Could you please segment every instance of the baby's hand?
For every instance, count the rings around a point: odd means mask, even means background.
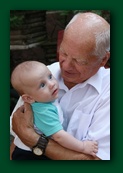
[[[98,152],[98,143],[95,141],[83,141],[83,151],[81,152],[88,154],[89,154],[95,157],[97,152]]]

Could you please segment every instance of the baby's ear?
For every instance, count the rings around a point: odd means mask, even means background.
[[[24,94],[21,96],[24,102],[31,103],[35,102],[35,101],[32,97],[27,94]]]

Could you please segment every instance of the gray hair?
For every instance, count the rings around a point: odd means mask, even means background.
[[[96,42],[96,46],[94,51],[93,54],[98,57],[101,58],[103,58],[105,56],[106,52],[109,52],[110,50],[110,29],[108,29],[104,30],[105,31],[95,33]]]
[[[98,30],[94,33],[96,45],[94,51],[93,50],[92,54],[100,58],[103,58],[105,56],[106,52],[109,52],[110,50],[110,27],[108,28],[109,27],[105,27],[105,31],[104,28],[101,32],[101,30]],[[90,26],[92,25],[93,28],[93,21],[96,22],[100,22],[100,20],[97,20],[99,19],[94,16],[97,14],[91,13],[90,13],[86,12],[86,14],[88,13],[88,16],[86,17],[90,17],[92,18],[88,18],[92,20],[92,22],[90,21],[88,22],[92,24],[88,25]],[[69,25],[71,25],[75,20],[76,22],[77,18],[83,13],[77,13],[70,21],[67,25],[65,29],[66,30],[68,29]]]

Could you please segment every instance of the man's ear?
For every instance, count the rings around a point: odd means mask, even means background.
[[[24,102],[31,103],[35,102],[35,101],[32,97],[27,94],[24,94],[21,96]]]
[[[110,52],[107,52],[105,56],[102,60],[101,65],[102,67],[105,66],[110,57]]]

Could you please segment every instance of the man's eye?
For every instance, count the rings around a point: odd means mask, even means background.
[[[75,62],[79,65],[87,65],[87,62],[85,61],[77,61]]]
[[[41,83],[40,87],[42,88],[46,85],[44,83]]]
[[[67,57],[67,54],[64,52],[60,51],[59,54],[61,54],[61,56]]]

